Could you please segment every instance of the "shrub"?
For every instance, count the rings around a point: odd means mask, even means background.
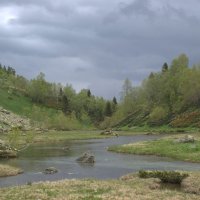
[[[199,121],[200,119],[200,111],[194,111],[192,112],[186,112],[182,114],[179,115],[171,121],[170,125],[173,127],[182,127],[195,126],[200,127]]]
[[[140,170],[139,173],[139,177],[142,178],[157,178],[159,179],[164,183],[181,184],[182,180],[190,175],[186,174],[188,173],[184,173],[176,171],[158,171],[160,170],[152,171]]]
[[[148,123],[151,125],[160,125],[164,123],[168,116],[168,110],[162,107],[158,106],[154,108],[150,114],[149,117]]]

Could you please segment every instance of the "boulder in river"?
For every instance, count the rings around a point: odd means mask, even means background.
[[[63,147],[62,150],[67,151],[71,150],[70,149],[67,145],[66,147]]]
[[[103,131],[99,134],[104,135],[112,135],[113,131],[111,130],[106,130],[104,131]]]
[[[47,167],[43,173],[46,174],[54,174],[58,172],[58,170],[54,167],[49,167],[48,169]]]
[[[117,136],[119,136],[118,133],[113,132],[112,129],[110,130],[106,130],[101,132],[100,135],[113,136],[119,137]]]
[[[95,158],[94,155],[89,154],[91,153],[85,152],[82,156],[77,159],[76,161],[82,163],[94,163],[95,162]]]

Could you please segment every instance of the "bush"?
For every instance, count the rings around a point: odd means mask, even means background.
[[[66,116],[61,112],[59,112],[59,113],[52,117],[47,119],[45,123],[45,126],[50,129],[65,130],[77,130],[82,128],[82,127],[81,123],[77,120],[74,113],[73,112],[70,116]]]
[[[152,111],[149,116],[149,120],[148,121],[149,125],[162,125],[164,123],[168,116],[168,110],[162,107],[158,106],[159,107],[155,107]]]
[[[140,170],[139,173],[139,177],[142,178],[157,178],[159,179],[164,183],[181,184],[182,180],[187,177],[190,176],[186,173],[184,173],[176,171],[161,171],[155,170],[157,171],[152,171]]]
[[[195,126],[200,127],[200,122],[199,124],[200,118],[200,111],[195,111],[191,112],[186,112],[182,114],[179,115],[171,121],[170,126],[175,127],[182,127]]]

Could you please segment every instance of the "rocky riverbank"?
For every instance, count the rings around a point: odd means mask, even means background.
[[[13,148],[7,144],[2,140],[0,140],[0,159],[3,158],[13,158],[17,157],[17,150]]]
[[[26,131],[31,130],[30,120],[26,118],[24,118],[9,111],[1,107],[0,108],[0,133],[3,133],[8,132],[14,129],[18,129]]]

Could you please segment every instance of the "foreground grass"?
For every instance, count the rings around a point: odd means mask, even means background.
[[[159,183],[154,179],[140,179],[135,175],[130,178],[122,180],[109,180],[105,181],[86,179],[88,180],[66,180],[54,182],[45,182],[23,186],[7,188],[0,189],[0,200],[14,200],[18,199],[23,200],[33,200],[37,199],[44,200],[77,200],[92,200],[109,199],[128,200],[134,199],[138,200],[155,199],[162,199],[167,200],[171,199],[182,200],[195,200],[199,199],[199,195],[193,194],[196,190],[193,191],[185,185],[183,191],[177,190],[163,189],[159,188]],[[196,188],[199,188],[199,184],[197,184]],[[185,189],[186,187],[187,191]]]
[[[13,176],[17,175],[18,174],[22,173],[22,170],[18,168],[7,165],[0,164],[0,177]]]
[[[114,151],[120,153],[126,153],[142,155],[151,155],[164,156],[172,158],[178,160],[188,161],[195,162],[200,162],[200,143],[198,134],[193,134],[197,140],[193,143],[178,143],[174,141],[178,138],[183,137],[183,135],[176,135],[157,140],[151,141],[142,142],[131,144],[122,145],[116,146],[112,146],[107,150]]]

